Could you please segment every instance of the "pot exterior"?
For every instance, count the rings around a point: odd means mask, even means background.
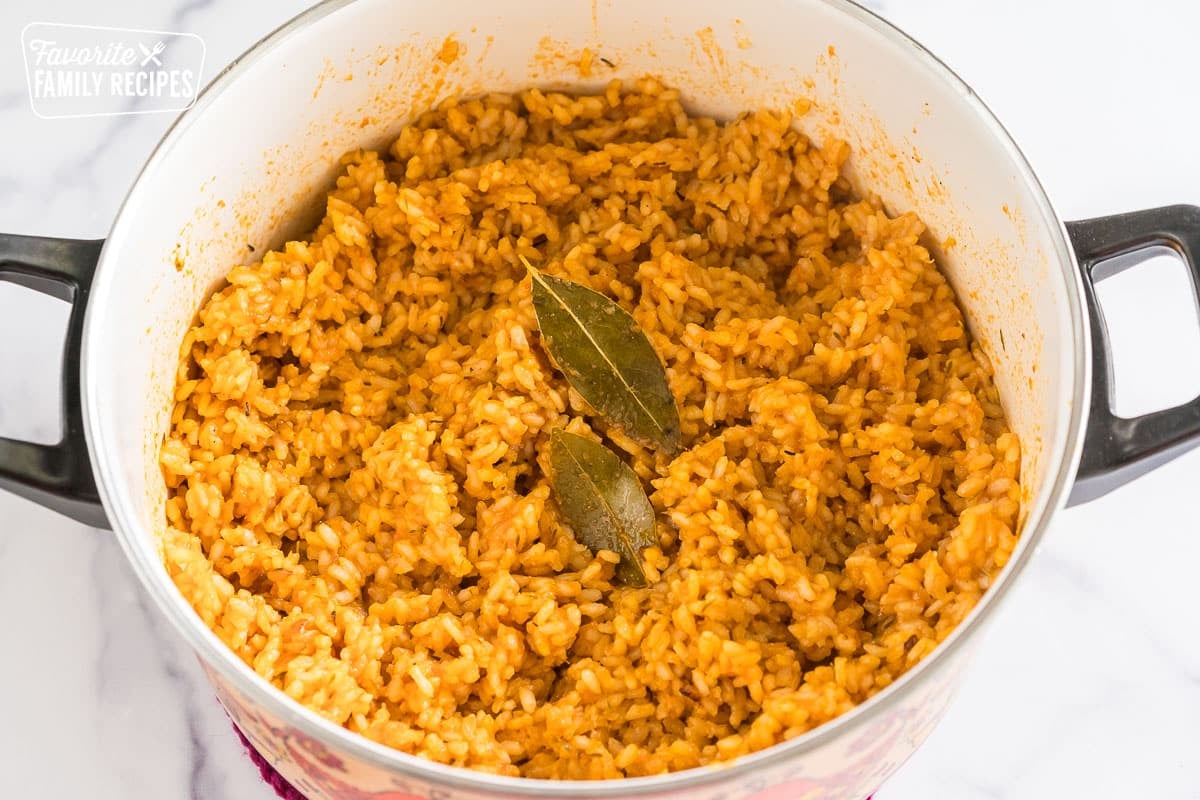
[[[771,0],[736,8],[721,0],[561,3],[556,0],[525,0],[483,6],[471,0],[424,3],[411,0],[334,1],[312,10],[261,43],[214,83],[165,138],[130,192],[101,255],[83,328],[83,407],[93,465],[110,520],[139,578],[160,608],[197,652],[223,703],[246,736],[296,787],[313,798],[685,797],[832,798],[863,800],[927,738],[957,683],[969,641],[1026,560],[1052,513],[1060,506],[1076,460],[1088,362],[1078,282],[1062,228],[1030,170],[1003,130],[962,83],[910,40],[843,0]],[[915,210],[929,228],[929,243],[957,292],[969,323],[993,365],[1011,424],[1022,440],[1023,542],[971,617],[912,673],[850,714],[790,742],[724,767],[608,785],[502,780],[405,759],[333,726],[265,684],[209,631],[176,590],[161,559],[165,493],[158,458],[173,398],[179,344],[202,303],[231,267],[305,229],[344,151],[387,145],[405,120],[449,96],[550,85],[595,90],[614,78],[633,79],[649,73],[663,76],[696,111],[727,118],[752,107],[812,108],[795,122],[811,138],[841,137],[852,146],[852,177],[894,211]],[[452,38],[456,59],[440,58]]]
[[[746,775],[731,774],[722,778],[720,769],[714,770],[715,779],[698,786],[648,794],[630,792],[626,797],[652,797],[658,800],[865,800],[912,755],[930,734],[944,714],[960,682],[969,653],[961,648],[951,660],[941,663],[937,671],[926,674],[918,687],[881,713],[866,717],[861,723],[798,757]],[[520,796],[501,789],[493,792],[454,787],[379,767],[332,743],[311,736],[280,719],[201,662],[227,713],[253,746],[282,775],[310,800],[514,800]]]

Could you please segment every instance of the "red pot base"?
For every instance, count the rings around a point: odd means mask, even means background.
[[[262,778],[282,800],[307,800],[307,798],[298,791],[284,778],[270,764],[251,744],[236,726],[232,726],[236,733],[249,757],[258,770]]]

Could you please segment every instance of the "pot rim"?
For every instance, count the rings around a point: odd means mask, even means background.
[[[1016,550],[1003,571],[965,620],[928,656],[885,689],[844,714],[796,738],[728,762],[648,777],[598,780],[551,780],[498,776],[435,762],[387,747],[332,723],[283,693],[247,666],[202,622],[169,579],[149,535],[138,522],[139,507],[120,483],[118,469],[109,454],[120,442],[106,440],[100,414],[106,403],[98,393],[89,365],[96,353],[91,332],[103,322],[101,310],[113,301],[108,275],[116,272],[123,240],[135,232],[131,221],[146,192],[147,177],[169,156],[194,121],[248,66],[285,43],[299,31],[350,4],[354,0],[322,0],[262,38],[220,72],[166,131],[145,163],[120,206],[100,256],[84,323],[81,360],[83,422],[99,493],[122,548],[144,588],[198,656],[243,695],[307,736],[334,746],[353,757],[387,771],[463,789],[544,798],[594,798],[662,793],[752,774],[804,755],[896,705],[922,680],[962,649],[983,625],[988,612],[1006,597],[1017,573],[1025,567],[1054,513],[1064,506],[1081,455],[1084,419],[1090,400],[1091,343],[1082,299],[1082,281],[1065,227],[1025,157],[1003,125],[972,89],[946,64],[896,26],[850,0],[817,0],[902,46],[935,77],[948,84],[977,115],[1005,150],[1018,174],[1034,196],[1038,220],[1054,233],[1054,254],[1066,284],[1074,360],[1072,403],[1064,446],[1045,455],[1053,480],[1030,509]]]

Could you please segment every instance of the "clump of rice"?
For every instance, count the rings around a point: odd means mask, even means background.
[[[165,560],[176,585],[208,626],[251,667],[292,697],[361,735],[432,760],[509,775],[576,779],[647,775],[730,759],[802,734],[885,688],[935,648],[969,612],[1008,559],[1017,540],[1019,444],[1005,422],[987,359],[971,341],[950,287],[918,240],[924,227],[912,213],[890,218],[876,201],[856,199],[840,172],[849,148],[837,140],[818,146],[793,129],[788,114],[758,111],[725,123],[686,114],[675,91],[648,79],[584,97],[538,91],[445,103],[404,128],[387,153],[351,152],[313,235],[230,272],[184,339],[171,428],[160,457],[169,492]],[[684,450],[674,459],[640,448],[587,409],[543,356],[521,254],[543,270],[605,292],[633,314],[664,361],[681,413]],[[603,436],[641,475],[658,516],[658,546],[645,553],[650,586],[636,590],[613,583],[615,554],[583,548],[559,517],[544,472],[549,432],[557,426]]]

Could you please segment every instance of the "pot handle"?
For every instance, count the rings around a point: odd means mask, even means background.
[[[1200,397],[1178,406],[1131,418],[1118,417],[1113,412],[1114,386],[1111,351],[1106,325],[1096,296],[1095,283],[1151,258],[1158,249],[1169,248],[1182,258],[1191,272],[1193,292],[1200,307],[1200,206],[1178,205],[1065,223],[1078,260],[1090,322],[1092,349],[1092,390],[1082,457],[1068,505],[1075,505],[1095,499],[1200,445]]]
[[[0,234],[0,278],[71,303],[62,366],[62,403],[63,437],[56,445],[42,445],[0,437],[0,487],[93,527],[109,528],[89,461],[82,419],[80,370],[83,318],[92,279],[103,242]]]

